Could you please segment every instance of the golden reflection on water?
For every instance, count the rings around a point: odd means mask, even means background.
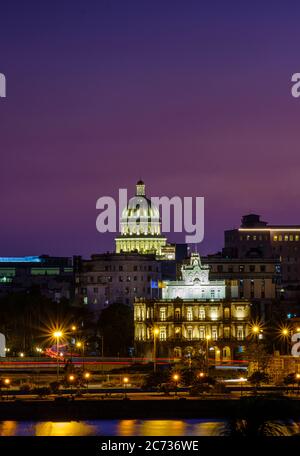
[[[5,422],[0,422],[0,436],[12,436],[16,435],[16,431],[18,423],[15,421],[3,421]]]
[[[117,435],[122,436],[129,436],[133,435],[138,436],[183,436],[190,435],[207,436],[220,435],[221,428],[223,428],[223,423],[215,421],[204,421],[202,422],[191,420],[120,420],[117,431]]]
[[[89,436],[94,435],[121,436],[125,437],[132,436],[217,436],[224,435],[224,426],[226,426],[226,421],[222,420],[202,420],[185,420],[107,420],[59,422],[9,421],[0,421],[0,436]],[[299,435],[299,423],[290,420],[284,422],[271,421],[267,423],[269,431],[266,435]],[[273,432],[280,429],[280,434]]]

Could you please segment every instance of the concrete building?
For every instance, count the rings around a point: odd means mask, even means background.
[[[249,326],[251,318],[249,301],[244,298],[236,298],[226,299],[225,281],[210,281],[208,277],[208,267],[202,265],[198,254],[191,254],[190,265],[182,265],[182,280],[175,282],[167,282],[163,291],[163,298],[158,300],[136,299],[134,304],[135,338],[136,349],[139,356],[153,357],[154,329],[158,331],[157,348],[157,356],[179,358],[185,355],[199,355],[206,351],[209,344],[210,356],[214,356],[216,361],[228,361],[234,358],[243,351],[245,340],[249,332]],[[234,295],[234,289],[231,294]]]
[[[300,295],[300,226],[296,225],[270,225],[266,222],[260,220],[260,216],[255,214],[251,214],[243,216],[241,226],[235,229],[225,231],[225,245],[223,251],[223,257],[243,259],[248,258],[276,259],[280,264],[282,283],[282,292],[288,297],[292,297],[294,291],[294,296]]]
[[[91,311],[95,312],[99,312],[112,303],[119,303],[132,305],[135,298],[145,298],[158,297],[159,291],[156,285],[161,278],[161,266],[155,255],[144,255],[137,253],[106,253],[92,255],[90,260],[84,260],[77,257],[76,261],[75,282],[75,299],[77,303],[88,306]]]

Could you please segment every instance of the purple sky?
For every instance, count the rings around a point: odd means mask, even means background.
[[[253,211],[261,214],[264,220],[274,223],[300,224],[299,208],[300,204],[300,99],[293,99],[290,93],[292,72],[300,72],[300,2],[272,2],[124,0],[74,1],[12,1],[1,3],[0,28],[0,71],[7,77],[7,99],[0,99],[0,193],[1,223],[0,256],[50,253],[56,255],[89,254],[113,248],[113,236],[98,234],[95,227],[97,198],[104,195],[116,195],[119,188],[127,187],[133,193],[136,180],[141,178],[146,182],[149,195],[205,196],[205,240],[200,249],[203,254],[222,248],[224,230],[238,225],[243,214]]]

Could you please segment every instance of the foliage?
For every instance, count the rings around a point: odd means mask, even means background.
[[[128,356],[128,348],[133,346],[134,331],[133,312],[132,308],[123,304],[116,303],[109,306],[105,309],[102,312],[99,319],[98,326],[99,331],[103,337],[104,343],[104,356]]]
[[[299,382],[296,378],[294,373],[290,373],[283,379],[283,383],[286,385],[291,385],[295,384]]]
[[[165,383],[167,383],[171,380],[170,371],[165,369],[163,370],[159,370],[156,372],[152,372],[150,373],[146,376],[142,387],[145,389],[149,388],[158,387]]]
[[[262,383],[268,383],[269,381],[269,377],[266,373],[259,371],[255,371],[249,378],[248,376],[248,381],[253,385],[257,387],[258,386]]]
[[[257,341],[259,342],[251,341],[246,345],[245,358],[250,362],[248,363],[253,363],[258,371],[265,371],[269,364],[271,357],[272,356],[268,353],[267,348],[263,342],[264,341]]]
[[[63,299],[59,302],[54,302],[42,295],[37,287],[33,287],[25,292],[11,293],[3,297],[0,301],[0,332],[4,333],[7,338],[7,343],[10,348],[10,356],[16,356],[19,351],[24,351],[28,354],[33,354],[34,346],[50,342],[48,340],[50,328],[58,322],[63,325],[67,325],[73,321],[89,321],[89,315],[85,308],[72,307],[69,301]]]

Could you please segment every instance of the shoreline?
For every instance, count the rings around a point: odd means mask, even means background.
[[[227,399],[185,399],[180,398],[172,400],[113,400],[109,399],[101,400],[67,400],[53,401],[47,400],[0,402],[0,421],[12,420],[17,421],[78,421],[95,419],[99,420],[114,419],[173,419],[214,418],[233,419],[240,418],[279,419],[289,418],[300,419],[300,401],[291,399],[246,398],[241,400]]]

